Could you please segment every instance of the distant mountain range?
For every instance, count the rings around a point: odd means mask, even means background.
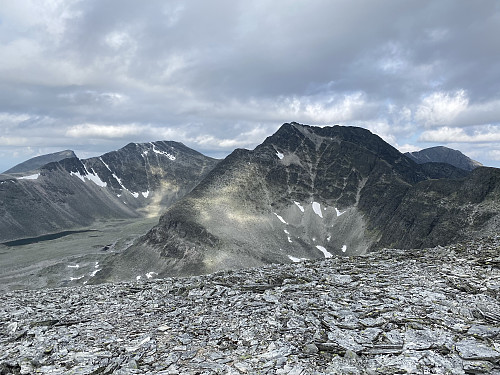
[[[89,225],[97,220],[115,218],[138,217],[142,215],[157,215],[188,192],[215,166],[218,161],[203,155],[177,142],[153,142],[140,144],[131,143],[119,150],[107,153],[99,157],[80,160],[71,152],[57,153],[58,157],[66,154],[70,157],[43,165],[36,170],[31,169],[42,160],[46,160],[54,156],[36,158],[35,162],[24,163],[12,169],[32,173],[0,174],[0,242],[26,237],[31,237]]]
[[[358,255],[383,247],[416,248],[447,244],[473,236],[496,232],[499,218],[500,169],[480,167],[471,172],[443,163],[418,164],[367,130],[354,127],[314,127],[291,123],[286,124],[252,151],[237,149],[217,165],[195,188],[166,211],[156,226],[132,246],[119,255],[111,257],[93,282],[130,279],[141,273],[154,272],[162,276],[208,273],[219,270],[336,256]]]
[[[0,238],[2,242],[85,227],[100,220],[161,215],[158,224],[123,252],[115,253],[102,262],[102,269],[90,282],[131,279],[140,274],[155,273],[161,276],[200,274],[220,270],[337,256],[359,255],[382,248],[417,248],[430,247],[497,233],[500,219],[500,169],[482,167],[456,150],[434,148],[404,155],[366,129],[345,126],[315,127],[288,122],[253,150],[237,149],[222,161],[207,157],[177,142],[130,143],[121,149],[88,159],[78,159],[70,150],[37,158],[10,169],[8,174],[0,174]],[[50,158],[58,159],[47,164],[39,165]]]

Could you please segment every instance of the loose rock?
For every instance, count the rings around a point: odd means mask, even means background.
[[[175,278],[59,289],[9,292],[3,295],[0,310],[0,374],[214,374],[394,374],[407,373],[500,374],[500,269],[489,259],[498,259],[500,239],[481,240],[481,251],[477,250],[478,242],[417,251],[388,249],[360,257],[336,258],[286,265],[275,265],[187,278]]]

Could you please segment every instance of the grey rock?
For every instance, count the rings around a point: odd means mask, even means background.
[[[500,352],[490,347],[485,344],[474,339],[466,339],[461,341],[456,344],[456,348],[459,354],[463,359],[476,360],[485,360],[498,361],[500,358]]]
[[[309,354],[314,354],[318,353],[319,349],[318,348],[315,344],[306,344],[303,350],[304,353]]]
[[[474,325],[472,326],[471,326],[467,333],[470,335],[480,338],[493,338],[497,337],[500,333],[500,327],[496,327],[481,325]]]
[[[293,264],[277,264],[186,278],[165,278],[146,281],[43,290],[20,290],[2,294],[0,310],[0,369],[3,373],[98,374],[208,374],[216,373],[239,374],[385,374],[434,372],[461,375],[468,373],[498,374],[500,357],[497,330],[494,320],[499,307],[497,289],[491,288],[484,291],[457,292],[456,285],[447,281],[451,278],[463,280],[472,285],[495,285],[500,279],[500,268],[491,266],[488,261],[500,246],[500,238],[488,238],[455,245],[421,250],[417,253],[411,250],[385,249],[362,257],[337,258]],[[342,284],[335,281],[339,273],[349,275],[352,282]],[[482,247],[481,252],[476,252],[479,243]]]
[[[464,361],[463,367],[464,371],[468,374],[490,374],[492,370],[493,370],[495,366],[490,362],[478,360],[474,361]]]

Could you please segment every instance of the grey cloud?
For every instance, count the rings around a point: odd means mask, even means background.
[[[430,145],[432,139],[447,140],[448,129],[471,127],[485,135],[500,124],[499,111],[500,51],[496,46],[500,28],[500,5],[494,0],[477,2],[449,0],[435,1],[366,0],[235,1],[226,0],[194,1],[75,0],[60,2],[20,0],[0,8],[0,114],[28,117],[16,123],[0,120],[0,128],[12,138],[0,140],[1,155],[6,155],[17,147],[25,147],[29,128],[33,150],[57,145],[66,148],[94,149],[103,152],[123,145],[124,141],[153,140],[161,136],[175,137],[198,150],[220,156],[236,147],[253,147],[285,121],[363,126],[378,132],[397,146],[421,148]],[[500,165],[500,147],[492,141],[487,153],[476,142],[477,138],[463,136],[464,144],[486,164]],[[454,100],[461,91],[465,99],[462,107]],[[74,138],[75,129],[81,129],[81,138]]]

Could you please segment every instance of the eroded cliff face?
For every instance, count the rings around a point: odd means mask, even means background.
[[[30,237],[88,225],[99,219],[138,217],[142,215],[155,216],[189,192],[218,162],[176,142],[154,142],[143,144],[130,144],[119,150],[105,154],[100,157],[81,160],[75,157],[65,159],[45,165],[33,174],[25,176],[15,176],[3,175],[0,184],[0,241],[6,241],[18,238]]]
[[[429,180],[418,183],[409,190],[392,216],[383,228],[382,235],[378,246],[405,248],[421,248],[430,246],[443,245],[472,238],[496,234],[500,228],[500,169],[482,167],[476,169],[466,177],[458,180],[449,179]]]

